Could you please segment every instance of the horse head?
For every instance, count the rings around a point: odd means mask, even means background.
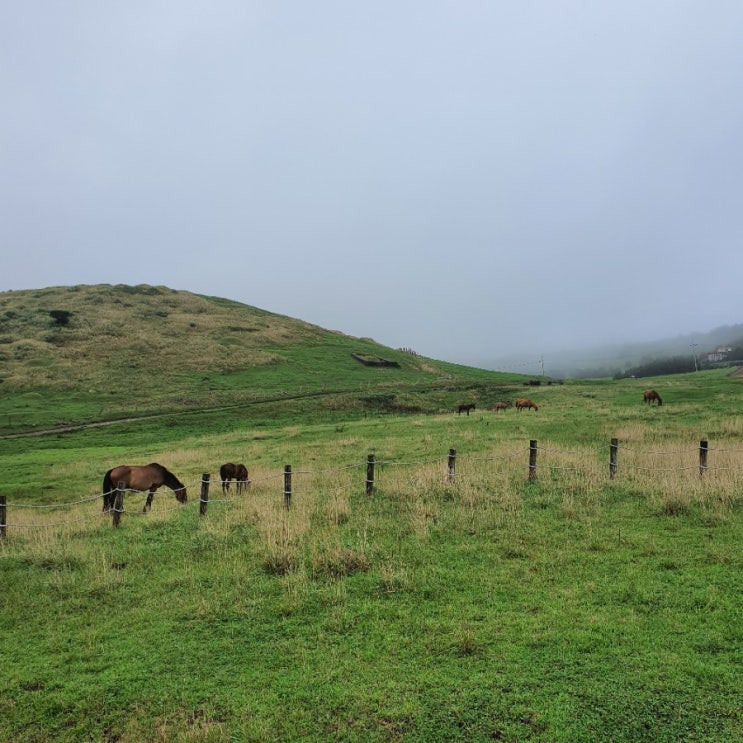
[[[185,486],[181,487],[174,490],[176,498],[180,503],[185,504],[187,501],[187,490]]]

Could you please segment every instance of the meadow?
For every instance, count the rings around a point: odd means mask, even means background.
[[[642,405],[643,380],[570,382],[525,388],[530,380],[457,374],[453,368],[446,387],[430,384],[423,393],[405,382],[300,396],[271,390],[260,399],[239,400],[218,410],[192,410],[61,433],[0,440],[0,491],[8,500],[8,530],[0,545],[2,666],[0,677],[0,739],[18,741],[325,741],[728,741],[743,738],[743,499],[742,380],[719,371],[652,379],[664,398],[663,407]],[[180,507],[168,489],[157,492],[151,513],[142,516],[143,495],[128,492],[120,528],[100,512],[103,472],[117,463],[160,461],[189,485],[189,503]],[[217,466],[227,460],[245,462],[251,473],[248,494],[220,493]],[[490,410],[505,391],[532,396],[540,411]],[[208,512],[198,515],[202,472],[211,474]],[[528,479],[529,443],[538,441],[537,478]],[[376,456],[374,491],[365,492],[367,455]],[[293,468],[291,507],[285,509],[283,468]],[[616,478],[609,478],[609,442],[619,440]],[[699,476],[699,441],[709,441],[708,469]],[[479,404],[470,416],[455,414],[456,402],[471,399]],[[447,475],[449,449],[457,451],[455,476]]]

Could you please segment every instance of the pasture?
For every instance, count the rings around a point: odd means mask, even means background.
[[[743,381],[719,371],[652,379],[664,405],[643,405],[643,380],[581,382],[528,389],[539,411],[492,410],[497,395],[482,385],[469,392],[477,406],[467,415],[456,414],[462,391],[453,392],[443,411],[403,413],[345,407],[334,397],[316,397],[314,403],[274,400],[263,410],[253,406],[247,423],[215,412],[158,418],[35,438],[0,440],[0,495],[27,505],[75,504],[60,510],[8,508],[8,533],[0,545],[3,662],[0,677],[0,738],[5,740],[360,741],[728,741],[743,738],[743,493]],[[149,514],[141,514],[145,496],[128,492],[120,528],[101,512],[102,475],[115,464],[159,461],[188,486],[189,501],[182,506],[166,487],[157,492]],[[247,492],[222,494],[218,466],[227,461],[246,462],[252,484]],[[212,474],[208,513],[199,517],[198,495],[202,473]],[[366,455],[376,456],[375,491],[365,493]],[[529,441],[539,442],[537,479],[528,480]],[[619,439],[617,476],[609,478],[609,441]],[[285,509],[283,468],[293,468],[291,508]],[[708,469],[699,476],[699,441],[709,441]],[[456,474],[448,478],[447,453],[456,450]]]

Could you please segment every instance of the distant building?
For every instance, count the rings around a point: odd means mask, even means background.
[[[702,359],[710,363],[714,363],[722,361],[726,359],[728,354],[732,351],[732,347],[719,347],[713,352],[702,355]]]

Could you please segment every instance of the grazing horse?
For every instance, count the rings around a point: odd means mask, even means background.
[[[495,403],[493,409],[496,413],[501,410],[505,410],[513,406],[509,400],[504,402],[499,402]]]
[[[231,479],[236,479],[237,491],[239,494],[249,486],[248,471],[244,464],[225,463],[220,468],[220,476],[222,484],[222,491],[226,495],[229,491]]]
[[[460,404],[458,407],[458,414],[465,412],[469,416],[470,411],[475,409],[476,405],[473,403],[468,403],[464,404]]]
[[[533,409],[538,412],[538,407],[532,400],[528,399],[517,399],[515,403],[517,410],[521,411],[523,409]]]
[[[646,390],[643,394],[643,402],[650,404],[657,403],[658,407],[662,405],[662,400],[659,394],[654,390]]]
[[[157,463],[151,463],[144,466],[136,466],[122,465],[111,469],[105,474],[103,482],[103,512],[109,512],[114,504],[115,492],[120,482],[127,489],[145,492],[148,495],[142,512],[146,512],[150,509],[154,494],[157,489],[164,485],[173,490],[177,499],[181,503],[187,503],[187,489],[169,470]]]

